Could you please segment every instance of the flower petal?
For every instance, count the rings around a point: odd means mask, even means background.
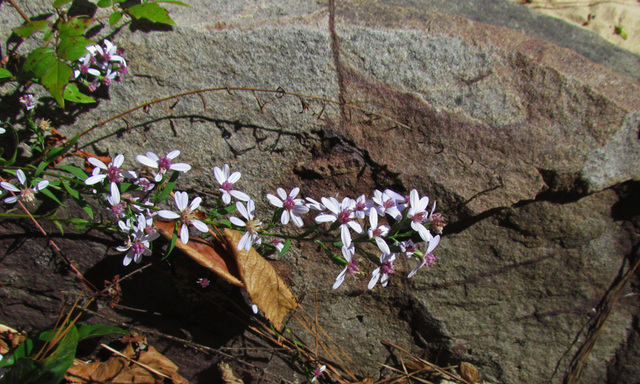
[[[164,219],[171,220],[179,219],[181,216],[181,215],[175,212],[168,210],[161,210],[157,212],[158,216]]]
[[[21,184],[26,186],[26,177],[24,173],[21,169],[19,169],[16,171],[16,175],[18,179]]]

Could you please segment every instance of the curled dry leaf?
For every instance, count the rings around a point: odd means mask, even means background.
[[[26,339],[26,335],[14,329],[1,324],[0,325],[0,354],[4,355],[14,349]]]
[[[227,281],[238,286],[245,288],[254,304],[264,312],[266,318],[275,326],[280,327],[285,316],[299,305],[296,296],[282,279],[270,263],[252,248],[248,251],[237,249],[237,245],[243,233],[229,229],[225,229],[223,234],[210,230],[213,240],[209,241],[198,238],[190,237],[188,244],[184,244],[180,241],[176,241],[176,248],[181,250],[201,265],[209,269]],[[165,238],[170,239],[175,228],[174,222],[156,220],[155,224],[158,230]]]
[[[461,362],[460,367],[461,377],[471,383],[475,383],[479,381],[479,374],[477,368],[473,365],[469,363],[465,362]]]
[[[68,370],[65,379],[71,383],[93,383],[97,382],[102,383],[125,384],[151,384],[162,382],[163,378],[158,375],[139,365],[131,362],[135,361],[157,371],[170,378],[173,384],[189,384],[189,382],[177,373],[178,367],[170,360],[158,352],[153,347],[149,347],[147,351],[140,352],[138,359],[135,359],[136,354],[132,346],[128,345],[122,353],[125,357],[117,355],[111,357],[105,361],[97,361],[90,363],[82,363],[75,360],[73,366]]]

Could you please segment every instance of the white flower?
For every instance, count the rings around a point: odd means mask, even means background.
[[[284,249],[285,243],[283,243],[280,239],[276,238],[274,238],[271,240],[271,244],[280,252]]]
[[[429,200],[427,196],[420,198],[418,193],[415,189],[410,192],[410,207],[407,213],[407,217],[412,219],[411,224],[412,229],[418,232],[421,238],[426,242],[430,242],[433,237],[427,228],[422,223],[428,219],[429,214],[426,210]]]
[[[158,216],[164,219],[171,220],[179,219],[181,223],[180,232],[180,239],[183,244],[187,244],[189,239],[189,227],[193,227],[199,231],[204,233],[208,232],[208,228],[206,224],[199,220],[195,216],[195,212],[199,206],[202,200],[200,197],[195,197],[189,205],[189,201],[187,192],[175,192],[174,197],[175,204],[179,211],[179,213],[168,210],[162,210],[158,211]]]
[[[191,166],[185,163],[172,163],[171,160],[175,159],[180,154],[180,150],[173,150],[161,158],[152,152],[147,152],[146,155],[137,155],[136,160],[144,165],[155,169],[159,169],[159,172],[155,176],[155,181],[160,182],[167,171],[172,170],[182,172],[186,172],[190,170]]]
[[[375,208],[380,216],[387,214],[393,218],[394,220],[398,221],[402,218],[401,207],[398,206],[398,201],[394,198],[385,193],[375,190],[374,192],[373,201],[377,204]]]
[[[239,250],[245,249],[243,250],[249,251],[254,243],[258,245],[262,243],[258,233],[262,228],[262,222],[254,217],[255,204],[252,200],[247,201],[246,209],[243,203],[239,202],[236,205],[237,210],[247,221],[243,221],[233,216],[228,219],[235,225],[241,227],[245,227],[246,231],[240,240],[237,246]]]
[[[388,225],[382,225],[378,226],[378,215],[376,209],[371,210],[369,218],[370,220],[370,227],[368,230],[368,235],[370,239],[375,239],[376,242],[380,250],[384,253],[390,253],[389,246],[383,238],[388,235],[390,228]]]
[[[425,244],[425,248],[424,253],[418,252],[414,252],[415,255],[420,257],[420,261],[416,267],[409,273],[408,278],[410,278],[416,274],[418,270],[425,266],[428,266],[434,263],[436,259],[434,255],[430,253],[436,248],[436,246],[439,244],[440,238],[439,234],[438,236],[433,237],[432,240]]]
[[[314,370],[313,374],[313,378],[311,380],[312,383],[316,381],[319,377],[326,369],[326,365],[322,365]]]
[[[372,200],[368,200],[365,195],[362,195],[356,199],[354,210],[355,217],[360,219],[364,219],[366,215],[368,215],[370,211],[370,209],[373,205],[374,204]]]
[[[249,201],[250,197],[243,192],[237,190],[233,190],[233,184],[239,180],[241,176],[241,173],[236,171],[237,172],[230,173],[230,168],[228,164],[224,164],[222,169],[215,167],[213,171],[215,177],[217,181],[221,186],[219,190],[222,194],[222,199],[225,204],[230,204],[232,196],[239,200],[244,201]]]
[[[127,252],[123,260],[123,265],[125,266],[129,265],[132,260],[139,264],[143,255],[148,256],[152,254],[149,248],[151,242],[159,237],[159,233],[155,232],[151,233],[146,233],[146,220],[144,215],[140,214],[137,219],[138,220],[138,224],[134,232],[130,233],[130,236],[126,244],[115,248],[121,252]],[[130,222],[126,223],[118,222],[121,229],[126,229],[130,230],[131,226]]]
[[[0,186],[4,189],[16,193],[20,193],[18,195],[11,196],[4,199],[4,203],[11,204],[16,203],[19,199],[25,202],[32,202],[35,197],[35,193],[47,187],[50,182],[46,180],[42,180],[37,183],[35,187],[31,188],[28,187],[26,177],[24,173],[21,169],[17,169],[16,174],[18,181],[24,186],[21,190],[12,184],[7,182],[0,182]]]
[[[337,289],[343,283],[347,273],[354,275],[358,270],[358,263],[356,259],[354,259],[355,249],[356,248],[352,245],[348,247],[344,246],[342,248],[342,253],[344,258],[347,262],[347,265],[345,267],[337,277],[332,289]]]
[[[306,197],[305,199],[307,200],[306,206],[311,209],[319,211],[323,211],[327,209],[326,208],[324,205],[310,197]]]
[[[405,252],[407,258],[411,258],[417,250],[417,247],[415,243],[410,239],[409,240],[401,242],[400,245],[401,252]]]
[[[372,289],[380,280],[381,285],[385,288],[388,283],[389,275],[394,273],[394,265],[393,263],[396,257],[396,253],[381,253],[380,259],[381,265],[372,272],[372,277],[368,285],[368,289]]]
[[[304,205],[304,199],[296,199],[297,195],[299,194],[300,188],[296,187],[292,189],[288,195],[283,188],[278,188],[277,191],[279,198],[277,196],[270,194],[265,195],[272,205],[280,208],[284,208],[281,218],[281,223],[284,225],[288,224],[290,218],[296,226],[301,227],[304,225],[302,218],[298,215],[306,213],[310,210],[308,207]]]
[[[333,197],[326,198],[324,197],[321,199],[323,204],[331,213],[322,213],[315,218],[316,223],[330,222],[334,222],[337,220],[340,224],[342,244],[348,247],[351,245],[351,235],[348,228],[350,228],[358,233],[362,233],[363,229],[359,223],[353,220],[355,217],[353,210],[355,203],[352,199],[345,197],[340,203]]]
[[[124,157],[122,154],[118,154],[112,161],[109,165],[104,164],[101,160],[91,157],[87,159],[88,162],[96,167],[93,171],[91,176],[85,180],[85,185],[93,185],[103,181],[108,178],[111,181],[110,188],[112,198],[119,201],[120,197],[120,193],[116,183],[124,182],[124,178],[130,178],[134,179],[137,178],[135,172],[129,171],[124,171],[120,169],[124,161]],[[100,173],[100,169],[106,171],[104,174]]]

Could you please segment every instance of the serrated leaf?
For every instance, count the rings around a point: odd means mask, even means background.
[[[57,54],[59,58],[73,62],[84,56],[88,53],[86,47],[94,43],[93,41],[88,40],[83,36],[61,36],[60,41],[56,49]]]
[[[26,22],[21,26],[14,29],[13,28],[13,32],[20,37],[27,38],[31,36],[36,32],[43,30],[49,26],[49,22],[46,20],[33,20]]]
[[[84,35],[86,30],[93,21],[93,18],[75,16],[70,18],[64,22],[58,24],[58,31],[61,37],[68,36],[68,37],[75,36],[79,36]]]
[[[118,23],[121,19],[123,15],[123,12],[121,11],[116,11],[118,12],[113,12],[109,17],[109,23],[111,27],[112,27]]]
[[[72,1],[73,0],[55,0],[53,4],[54,9],[55,8],[58,8]]]
[[[6,78],[10,78],[14,76],[13,75],[11,72],[4,68],[0,68],[0,79]]]
[[[128,331],[116,326],[101,324],[95,325],[82,325],[78,326],[78,332],[80,341],[81,340],[92,337],[98,337],[111,334],[122,334],[127,335],[131,334]]]
[[[155,2],[146,3],[138,4],[126,9],[127,13],[133,17],[137,19],[143,18],[153,22],[171,25],[172,26],[176,25],[169,15],[167,10],[163,8]]]
[[[60,105],[60,106],[64,108],[64,90],[68,83],[70,78],[73,74],[72,68],[62,60],[56,59],[52,64],[52,66],[45,72],[40,80],[42,85],[47,89]]]
[[[73,102],[85,104],[94,103],[97,101],[89,96],[81,92],[75,83],[69,83],[65,89],[64,94],[64,99]]]

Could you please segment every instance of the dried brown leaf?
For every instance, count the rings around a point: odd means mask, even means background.
[[[210,232],[214,237],[215,241],[206,241],[200,238],[190,237],[188,244],[183,244],[179,239],[176,243],[176,248],[181,250],[201,265],[209,269],[230,283],[244,288],[244,284],[240,279],[236,261],[226,242],[220,240],[219,236],[214,232],[210,230]],[[155,225],[159,233],[170,240],[175,228],[174,221],[164,221],[156,220]]]
[[[277,327],[281,326],[284,318],[289,312],[297,307],[298,303],[297,298],[286,283],[282,279],[268,261],[263,258],[259,253],[252,248],[248,251],[237,249],[237,245],[242,235],[240,232],[228,229],[224,229],[224,233],[225,237],[230,244],[237,261],[241,278],[252,301],[255,304],[264,312],[266,317]]]
[[[162,382],[163,378],[143,367],[128,360],[127,358],[134,360],[135,352],[132,346],[128,345],[122,354],[127,357],[119,356],[113,356],[104,362],[98,361],[90,363],[76,363],[67,371],[66,380],[72,383],[82,383],[107,382],[115,384],[151,384]],[[171,361],[152,347],[148,347],[148,351],[142,351],[136,361],[149,367],[171,378],[174,384],[190,384],[187,380],[183,378],[177,373],[178,367]]]
[[[26,339],[26,335],[14,329],[1,324],[0,325],[0,354],[6,354],[15,348],[20,344]]]
[[[429,372],[436,371],[430,365],[426,364],[425,363],[418,360],[412,360],[404,363],[406,368],[410,371],[425,371]]]
[[[469,363],[465,362],[461,362],[460,367],[461,377],[471,383],[475,383],[479,381],[479,374],[477,368],[473,365]]]
[[[218,365],[218,369],[220,370],[222,378],[222,381],[226,384],[244,384],[242,380],[238,379],[234,374],[233,371],[229,365],[225,362],[220,362]]]

